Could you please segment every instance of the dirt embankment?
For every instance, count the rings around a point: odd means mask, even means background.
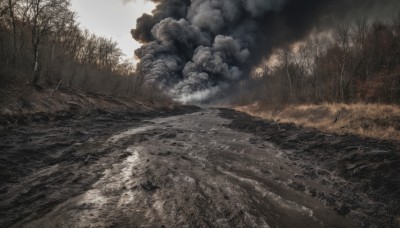
[[[108,112],[122,112],[127,111],[150,112],[162,108],[175,108],[176,104],[170,100],[166,99],[154,101],[146,101],[143,99],[125,98],[121,98],[104,95],[88,91],[77,90],[69,87],[49,88],[35,88],[31,86],[13,88],[6,90],[0,90],[0,127],[9,126],[34,122],[41,122],[53,120],[67,119],[72,117],[90,115],[91,113]]]
[[[256,104],[237,107],[235,109],[261,118],[275,121],[281,123],[287,123],[294,124],[298,126],[314,128],[331,133],[336,133],[342,135],[349,134],[353,134],[365,137],[388,140],[395,140],[400,141],[400,107],[392,105],[366,104],[332,104],[310,105],[304,105],[290,106],[279,109],[269,109],[263,108]]]

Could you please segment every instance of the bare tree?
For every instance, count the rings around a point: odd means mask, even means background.
[[[341,48],[342,54],[342,56],[340,73],[339,92],[341,101],[344,102],[345,100],[345,88],[344,90],[345,83],[345,79],[344,79],[346,71],[347,62],[349,45],[350,31],[350,25],[346,23],[342,23],[337,26],[336,30],[336,34],[338,42]]]
[[[69,0],[28,0],[28,4],[29,5],[25,6],[29,8],[28,13],[28,24],[31,32],[31,36],[33,51],[33,60],[34,64],[33,73],[33,78],[32,83],[36,85],[39,80],[40,76],[39,47],[41,40],[46,36],[54,32],[54,28],[58,21],[63,20],[69,16],[69,8],[70,4]]]
[[[13,33],[13,47],[12,66],[12,70],[14,71],[16,57],[17,47],[17,30],[16,19],[17,21],[14,11],[15,5],[17,5],[18,0],[8,0],[8,4],[9,18],[11,21]]]
[[[292,76],[291,76],[289,68],[291,63],[292,55],[291,51],[288,46],[279,50],[278,51],[278,56],[280,61],[283,65],[284,70],[287,78],[288,80],[289,89],[290,93],[290,97],[292,100],[293,96],[293,83]]]
[[[11,59],[12,71],[14,71],[15,63],[16,65],[17,56],[19,51],[22,47],[22,42],[24,35],[25,24],[27,19],[27,15],[29,10],[29,4],[28,0],[8,0],[8,19],[12,29],[12,55]]]

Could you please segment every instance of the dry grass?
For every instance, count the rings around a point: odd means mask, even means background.
[[[400,140],[400,107],[391,105],[367,104],[332,104],[310,105],[304,105],[290,106],[277,110],[269,110],[261,108],[256,104],[251,105],[236,107],[236,110],[245,112],[255,116],[283,123],[291,123],[299,126],[316,128],[326,132],[342,134],[356,134],[365,137],[392,140]]]

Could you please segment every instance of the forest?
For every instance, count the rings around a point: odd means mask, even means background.
[[[390,20],[382,21],[373,21],[365,19],[337,23],[332,29],[316,30],[297,43],[274,49],[270,58],[265,60],[253,73],[240,83],[241,91],[234,96],[234,101],[239,104],[247,104],[257,102],[266,106],[283,106],[287,104],[352,103],[369,103],[400,104],[400,15]],[[118,47],[118,43],[110,39],[92,34],[87,29],[82,29],[77,20],[77,15],[71,8],[70,0],[9,0],[0,2],[0,87],[5,88],[21,85],[60,85],[97,92],[108,95],[131,97],[141,95],[145,97],[150,95],[156,88],[144,89],[145,74],[137,73],[133,61],[127,59]]]
[[[108,95],[127,97],[133,97],[143,94],[150,96],[150,90],[144,91],[143,86],[144,78],[135,73],[135,67],[132,60],[128,59],[122,52],[117,43],[111,39],[95,35],[82,28],[77,20],[77,14],[71,8],[70,0],[1,0],[0,6],[0,89],[6,89],[16,88],[22,85],[33,85],[37,87],[62,85],[68,87],[95,92]]]
[[[242,92],[238,97],[238,102],[244,104],[257,102],[263,106],[280,106],[290,104],[350,103],[365,103],[400,104],[400,15],[391,20],[381,21],[373,21],[365,19],[359,19],[349,22],[336,23],[332,29],[313,32],[302,41],[273,51],[272,57],[264,62],[257,71],[253,72],[249,80],[241,84]]]

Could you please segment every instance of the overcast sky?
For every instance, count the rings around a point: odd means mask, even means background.
[[[150,13],[154,6],[154,4],[149,1],[141,0],[133,1],[123,4],[122,0],[71,0],[72,4],[72,9],[78,13],[78,20],[80,23],[82,28],[86,28],[91,32],[104,37],[111,38],[119,43],[119,46],[128,57],[133,57],[134,50],[139,47],[139,44],[131,37],[130,30],[135,27],[136,19],[144,13]]]

